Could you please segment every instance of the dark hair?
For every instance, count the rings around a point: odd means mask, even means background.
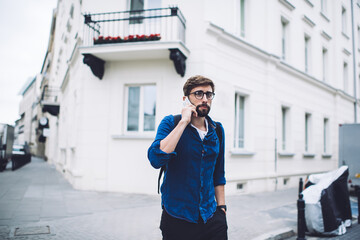
[[[184,96],[188,96],[193,88],[200,86],[206,86],[210,85],[212,89],[213,93],[215,91],[215,87],[213,81],[210,79],[200,75],[196,75],[189,78],[185,83],[183,87]]]

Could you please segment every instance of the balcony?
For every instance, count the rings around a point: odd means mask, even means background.
[[[85,23],[83,44],[80,48],[80,53],[84,55],[84,63],[88,65],[96,76],[101,80],[104,73],[104,63],[107,61],[118,61],[148,59],[162,59],[169,58],[173,61],[177,73],[183,76],[185,72],[185,61],[189,54],[189,50],[185,47],[185,39],[186,21],[180,10],[176,7],[169,8],[149,9],[144,10],[89,14],[84,14],[84,25]]]
[[[42,94],[41,97],[40,102],[42,109],[43,112],[47,112],[54,116],[58,116],[60,108],[60,104],[58,100],[58,95],[60,90],[58,88],[50,87],[47,85],[46,84],[43,88]]]

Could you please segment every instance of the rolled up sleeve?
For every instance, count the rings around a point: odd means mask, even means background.
[[[220,149],[218,157],[216,163],[213,178],[215,187],[219,185],[224,185],[226,184],[225,171],[225,155],[224,157],[225,150],[224,152],[225,144],[225,135],[224,130],[221,124],[219,123],[220,124],[216,127],[221,127],[222,137],[222,139],[220,143]]]
[[[176,156],[176,152],[167,153],[161,150],[160,147],[160,141],[167,137],[170,132],[174,129],[174,119],[172,115],[169,115],[164,118],[161,122],[158,128],[156,136],[154,141],[151,145],[148,150],[148,158],[152,166],[157,169],[160,168],[165,165],[172,159]]]

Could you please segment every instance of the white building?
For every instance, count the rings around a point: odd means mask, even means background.
[[[20,119],[16,120],[15,133],[15,137],[14,144],[18,144],[22,145],[29,144],[31,155],[43,156],[43,153],[40,151],[44,149],[43,144],[38,142],[37,136],[38,118],[39,110],[40,110],[38,106],[39,102],[40,90],[40,84],[42,80],[42,76],[39,74],[33,78],[30,78],[26,81],[19,94],[23,95],[19,105],[19,111]]]
[[[214,1],[140,0],[60,1],[54,15],[49,47],[42,73],[49,88],[60,89],[53,101],[59,112],[53,116],[49,116],[50,134],[46,139],[48,159],[57,167],[76,188],[106,191],[156,193],[158,171],[152,168],[147,159],[147,150],[153,140],[157,126],[165,115],[180,113],[182,103],[182,86],[190,76],[201,74],[213,79],[216,85],[216,94],[210,116],[224,124],[226,136],[226,190],[228,194],[268,191],[297,185],[299,177],[338,168],[338,124],[354,122],[354,110],[356,105],[358,120],[360,115],[359,100],[360,3],[353,3],[354,17],[351,17],[351,0],[328,1],[302,0],[234,0]],[[354,22],[355,49],[352,48],[352,18]],[[357,83],[353,82],[354,70]],[[355,53],[355,69],[352,61]]]

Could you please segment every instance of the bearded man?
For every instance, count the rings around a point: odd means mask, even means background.
[[[227,240],[227,228],[224,186],[226,182],[224,166],[224,130],[220,122],[215,122],[208,116],[215,93],[215,87],[213,81],[205,77],[197,75],[188,79],[183,87],[184,97],[183,95],[184,106],[178,120],[172,115],[166,116],[159,125],[155,139],[148,151],[148,159],[154,168],[166,167],[164,178],[161,188],[161,202],[163,211],[161,217],[160,228],[162,232],[163,240]]]

